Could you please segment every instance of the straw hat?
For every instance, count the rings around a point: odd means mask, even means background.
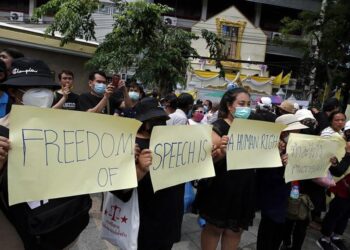
[[[288,126],[282,131],[289,131],[296,130],[307,129],[308,127],[304,125],[299,122],[294,114],[286,114],[277,118],[275,122],[278,123],[283,124]]]
[[[277,106],[278,107],[286,112],[293,114],[295,113],[295,110],[294,103],[290,101],[286,100],[282,102],[281,105]]]

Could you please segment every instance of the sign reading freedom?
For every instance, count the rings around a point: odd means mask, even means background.
[[[261,168],[281,167],[282,164],[278,148],[280,133],[286,126],[281,124],[243,119],[235,119],[232,123],[228,134],[229,140],[227,147],[227,170]]]
[[[211,153],[212,145],[211,133],[212,129],[209,125],[180,125],[176,126],[157,126],[153,129],[150,144],[150,148],[153,154],[152,165],[150,169],[151,178],[154,191],[158,190],[197,179],[205,178],[214,176],[215,174]]]
[[[285,170],[285,181],[288,182],[296,180],[313,179],[311,178],[326,177],[328,169],[330,165],[330,157],[336,156],[339,161],[341,160],[345,153],[345,140],[339,135],[324,137],[291,133],[287,145],[288,163]]]
[[[137,187],[137,181],[134,154],[135,135],[140,124],[137,120],[84,112],[50,109],[13,105],[11,113],[10,135],[11,149],[9,153],[8,172],[9,204],[12,205],[20,202],[42,200],[91,193]]]

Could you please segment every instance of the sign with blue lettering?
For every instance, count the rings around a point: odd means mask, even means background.
[[[285,125],[268,122],[250,120],[240,119],[235,119],[232,123],[228,134],[229,140],[227,147],[227,170],[261,168],[265,168],[278,167],[282,166],[281,160],[278,147],[280,134],[282,130],[286,127]]]

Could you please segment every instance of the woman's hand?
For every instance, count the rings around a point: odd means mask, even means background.
[[[286,148],[287,144],[282,140],[279,140],[279,145],[278,146],[280,154],[283,154],[281,155],[285,154],[286,150]]]
[[[140,153],[138,157],[137,166],[136,164],[137,170],[137,177],[138,181],[142,179],[149,171],[149,168],[152,164],[152,154],[151,150],[147,149],[143,149]]]
[[[10,149],[10,144],[9,140],[5,137],[0,136],[0,173],[8,159],[8,152]]]
[[[226,154],[227,146],[229,141],[229,137],[226,135],[225,135],[221,137],[221,140],[220,149],[223,154]]]
[[[336,157],[332,157],[331,159],[330,157],[330,162],[332,167],[334,167],[338,166],[338,159]]]
[[[288,154],[283,154],[281,157],[282,162],[283,166],[286,166],[288,163]]]

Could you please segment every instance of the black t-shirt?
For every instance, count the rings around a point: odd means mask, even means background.
[[[89,92],[90,93],[84,93],[79,96],[79,110],[82,111],[87,111],[87,110],[95,107],[102,99],[102,97],[100,97],[93,95]],[[109,106],[110,104],[109,111],[108,113],[107,110],[107,105],[102,111],[102,113],[107,114],[107,113],[112,114],[114,114],[115,107],[112,101],[110,99],[109,101]]]
[[[68,97],[65,103],[63,104],[62,109],[71,110],[79,110],[79,95],[71,92],[72,93],[69,93]],[[59,100],[64,96],[56,91],[54,95],[54,99],[53,106],[59,102]]]
[[[123,91],[118,89],[117,91],[113,92],[114,93],[110,96],[110,100],[113,104],[113,105],[116,109],[120,109],[120,105],[121,105],[124,99],[124,96]]]

